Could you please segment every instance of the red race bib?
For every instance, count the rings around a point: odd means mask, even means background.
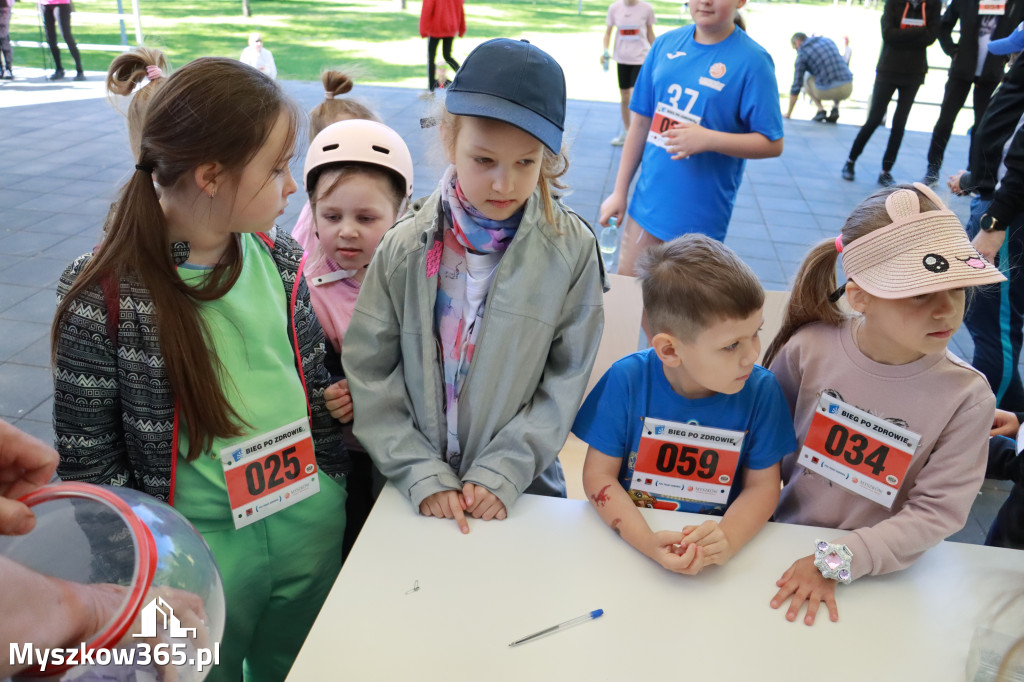
[[[646,417],[644,421],[630,489],[655,495],[715,504],[727,504],[736,474],[745,433]]]
[[[319,492],[316,462],[308,420],[302,418],[290,424],[223,449],[220,454],[225,476],[233,520],[236,528],[241,528],[280,511]]]
[[[926,25],[926,9],[924,4],[921,5],[921,18],[909,17],[907,15],[910,8],[910,3],[908,2],[905,6],[901,20],[901,28],[909,28],[922,27]]]
[[[855,493],[891,509],[920,441],[921,436],[835,398],[822,394],[799,455],[798,461],[802,466]]]
[[[978,14],[984,16],[1002,16],[1005,14],[1006,4],[1006,0],[981,0],[979,4]]]
[[[647,141],[665,149],[667,143],[663,134],[679,123],[686,122],[697,124],[701,121],[700,117],[662,102],[658,102],[648,134]]]

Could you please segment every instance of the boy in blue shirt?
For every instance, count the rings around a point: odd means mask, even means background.
[[[772,373],[754,363],[759,355],[764,292],[754,273],[729,248],[703,235],[692,234],[649,248],[637,262],[652,347],[618,360],[591,391],[577,415],[572,431],[589,445],[583,472],[584,490],[603,520],[636,549],[671,571],[693,575],[707,565],[725,563],[762,528],[777,506],[781,481],[779,461],[798,447],[788,405]],[[681,532],[652,532],[637,506],[721,515],[723,519],[683,528]]]
[[[695,0],[689,4],[694,23],[658,36],[650,49],[635,84],[630,106],[633,116],[623,148],[614,191],[602,204],[600,222],[605,226],[613,215],[623,229],[618,273],[633,276],[633,262],[645,247],[695,231],[723,241],[747,159],[777,157],[783,151],[783,125],[774,65],[768,52],[734,24],[734,14],[747,0]],[[639,165],[640,173],[625,222],[628,189]]]

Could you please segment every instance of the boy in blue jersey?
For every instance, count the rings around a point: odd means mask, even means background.
[[[651,247],[638,260],[645,310],[652,337],[651,348],[632,354],[615,363],[587,396],[571,430],[589,445],[583,472],[584,490],[603,520],[635,548],[667,569],[693,575],[709,564],[724,564],[763,527],[777,505],[780,488],[780,460],[797,448],[789,407],[772,373],[754,364],[759,354],[764,292],[754,273],[729,248],[703,235],[691,234]],[[681,532],[652,532],[639,510],[639,506],[721,515],[723,519],[683,528]]]
[[[633,263],[643,248],[695,231],[722,241],[725,236],[746,160],[779,156],[783,149],[783,126],[774,66],[770,54],[734,25],[734,14],[747,0],[694,0],[688,4],[695,23],[658,36],[646,57],[635,85],[630,107],[633,117],[625,142],[613,193],[602,204],[600,222],[604,226],[613,215],[624,228],[618,273],[633,276]],[[627,192],[639,165],[640,174],[625,222]]]

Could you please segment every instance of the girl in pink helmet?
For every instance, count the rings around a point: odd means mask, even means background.
[[[304,177],[309,200],[309,244],[305,276],[314,310],[324,330],[326,343],[326,365],[333,384],[325,390],[326,404],[332,415],[339,421],[352,459],[346,507],[348,521],[343,548],[346,556],[385,481],[375,470],[366,451],[352,433],[353,404],[340,362],[342,339],[351,319],[366,269],[383,233],[395,223],[403,205],[411,194],[413,183],[413,164],[409,150],[400,136],[386,125],[373,120],[351,119],[327,125],[313,140],[306,157]]]

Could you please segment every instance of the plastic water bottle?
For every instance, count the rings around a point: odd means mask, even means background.
[[[617,254],[619,246],[620,233],[617,223],[617,217],[610,217],[608,226],[603,228],[599,236],[599,246],[604,262],[606,271],[610,271],[613,264],[617,259]]]
[[[609,71],[610,63],[610,56],[609,51],[605,50],[602,56],[601,61],[603,69],[605,72]]]

